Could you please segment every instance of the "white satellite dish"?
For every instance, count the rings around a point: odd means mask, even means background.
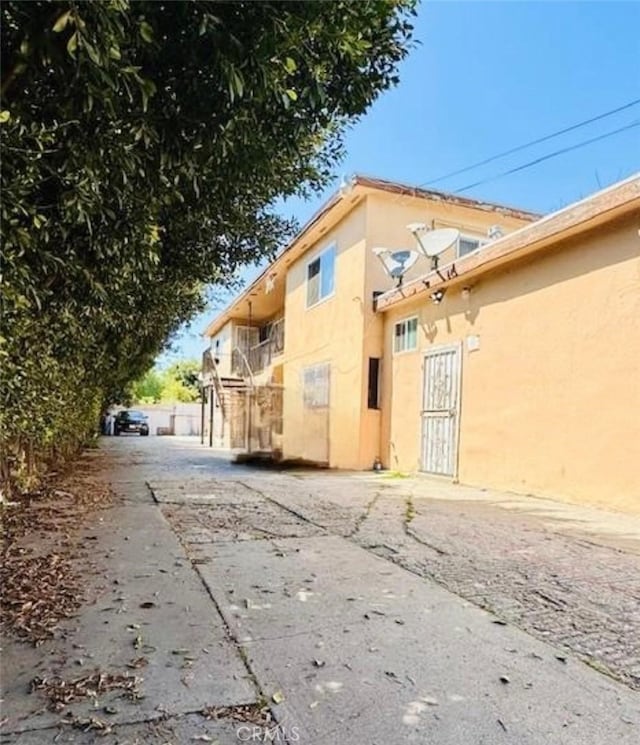
[[[418,252],[408,249],[393,251],[387,248],[379,247],[372,249],[382,263],[390,277],[398,281],[398,286],[402,284],[403,277],[414,264],[415,264],[419,257]]]
[[[266,278],[265,285],[265,294],[268,294],[274,290],[275,284],[276,274],[272,273]]]
[[[460,234],[458,229],[453,228],[443,228],[429,231],[418,238],[418,243],[421,249],[428,258],[432,258],[436,257],[455,243],[458,239]]]

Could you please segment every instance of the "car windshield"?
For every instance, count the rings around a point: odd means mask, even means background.
[[[121,417],[131,420],[142,420],[146,417],[142,412],[138,411],[126,411],[121,413]]]

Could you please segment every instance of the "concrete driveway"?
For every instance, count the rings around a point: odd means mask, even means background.
[[[416,479],[327,472],[282,472],[232,465],[227,458],[187,438],[104,438],[100,467],[121,497],[117,505],[81,529],[95,537],[96,572],[88,579],[95,602],[84,609],[46,652],[6,642],[3,743],[93,742],[98,728],[60,726],[60,714],[44,710],[38,695],[24,693],[35,671],[68,680],[81,666],[93,665],[117,670],[144,656],[142,700],[115,704],[108,695],[69,707],[81,724],[107,708],[109,729],[99,742],[284,742],[366,744],[432,743],[440,745],[587,743],[636,743],[640,736],[640,520],[607,513]],[[267,703],[274,719],[258,715]]]

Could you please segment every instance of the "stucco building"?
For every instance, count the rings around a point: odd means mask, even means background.
[[[404,471],[420,471],[471,484],[640,509],[640,470],[637,465],[640,401],[640,178],[634,177],[544,218],[521,210],[357,176],[311,219],[276,261],[205,330],[211,345],[205,361],[205,382],[211,386],[212,444],[274,451],[278,456],[319,462],[338,468],[369,469],[378,457],[386,468]],[[416,245],[406,225],[418,221],[432,229],[455,227],[461,236],[440,258],[435,271],[427,258],[420,258],[397,288],[372,250],[379,246],[396,250]]]
[[[339,191],[316,213],[279,257],[219,316],[206,327],[210,353],[205,358],[205,377],[214,390],[205,417],[205,429],[209,419],[212,445],[275,451],[285,457],[324,463],[337,468],[369,469],[377,457],[384,459],[386,444],[381,441],[384,317],[375,310],[374,298],[395,286],[371,248],[382,246],[394,249],[414,247],[415,239],[406,226],[419,220],[434,228],[453,226],[461,230],[462,240],[442,259],[446,263],[486,241],[489,228],[499,223],[504,231],[514,230],[536,217],[524,211],[358,176]],[[424,257],[415,264],[405,282],[428,271],[430,263]]]

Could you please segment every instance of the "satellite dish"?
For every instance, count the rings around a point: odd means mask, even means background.
[[[348,177],[345,173],[341,179],[339,187],[339,192],[341,196],[346,196],[352,192],[356,182],[355,176]]]
[[[430,231],[419,237],[418,242],[421,249],[427,257],[432,258],[436,257],[455,243],[458,239],[460,234],[458,229],[452,228],[445,228]]]
[[[272,272],[267,278],[265,282],[265,293],[268,294],[274,290],[275,284],[276,274]]]
[[[408,249],[396,251],[392,251],[386,248],[379,247],[372,250],[377,255],[391,278],[398,280],[398,286],[402,284],[403,277],[419,258],[418,252]]]

